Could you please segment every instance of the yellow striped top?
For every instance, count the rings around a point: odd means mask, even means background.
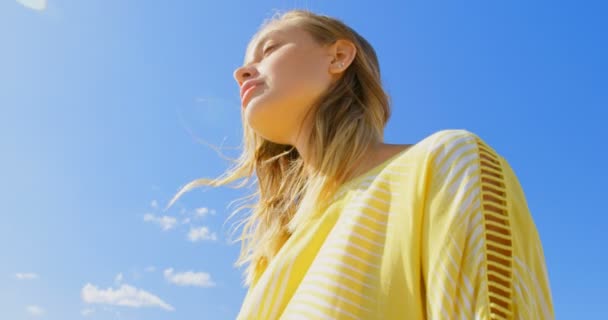
[[[478,136],[464,129],[448,129],[435,132],[361,175],[344,184],[321,214],[294,232],[248,289],[239,314],[238,319],[516,319],[554,319],[552,299],[542,246],[518,179],[506,160]]]

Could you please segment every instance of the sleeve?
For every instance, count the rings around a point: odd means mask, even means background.
[[[421,239],[421,261],[423,288],[423,303],[426,309],[426,319],[555,319],[542,245],[517,178],[505,160],[476,135],[468,131],[461,130],[444,130],[431,145],[427,160]]]

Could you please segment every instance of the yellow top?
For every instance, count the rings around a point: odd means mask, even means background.
[[[439,130],[342,186],[327,208],[311,222],[295,231],[247,291],[238,319],[517,319],[554,319],[554,311],[542,246],[522,189],[508,162],[476,135],[463,129]]]

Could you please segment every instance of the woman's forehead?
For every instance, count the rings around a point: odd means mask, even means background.
[[[290,31],[283,28],[272,28],[268,30],[265,30],[255,37],[252,42],[251,45],[252,48],[256,48],[263,44],[266,40],[273,37],[274,36],[287,33]]]
[[[296,31],[294,26],[290,25],[286,23],[275,23],[275,24],[268,26],[264,28],[253,37],[250,42],[247,49],[246,53],[245,62],[250,61],[254,58],[255,53],[261,49],[260,47],[264,42],[270,38],[281,36],[287,36],[292,35]]]

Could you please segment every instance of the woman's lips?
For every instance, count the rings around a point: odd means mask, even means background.
[[[248,101],[248,99],[254,91],[255,90],[261,86],[261,84],[255,84],[248,88],[244,93],[242,99],[242,106],[245,107]]]

